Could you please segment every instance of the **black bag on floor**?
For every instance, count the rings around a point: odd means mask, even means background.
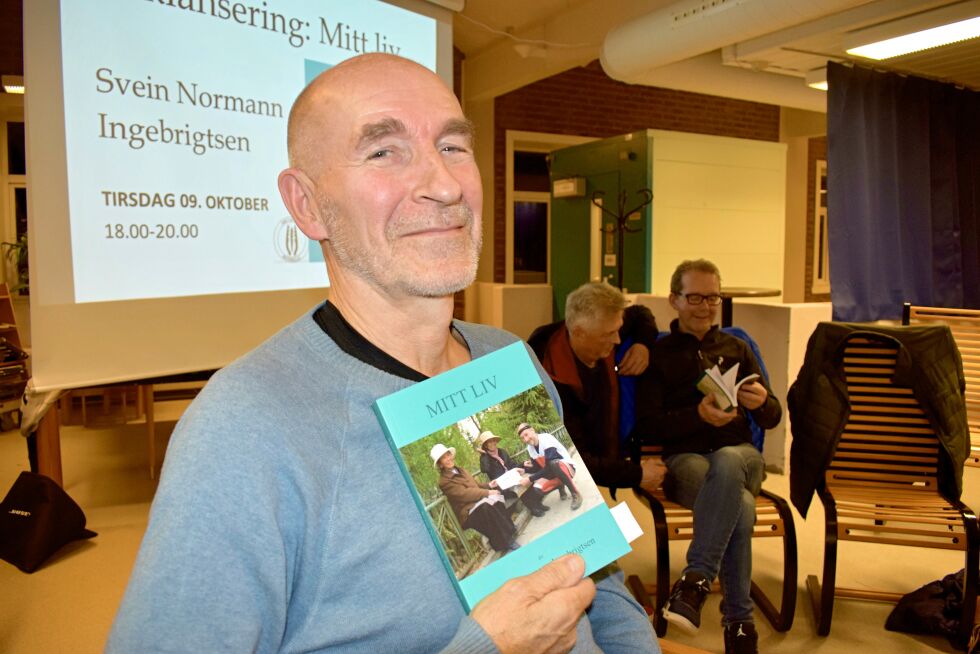
[[[887,619],[885,627],[888,630],[919,634],[945,635],[956,649],[967,649],[967,643],[960,642],[959,631],[964,581],[964,569],[955,573],[946,575],[943,579],[934,581],[902,597]]]
[[[43,564],[49,557],[66,544],[75,540],[91,538],[98,534],[85,528],[86,519],[82,510],[62,488],[48,477],[26,471],[21,473],[0,505],[0,559],[6,560],[25,572],[31,573]]]

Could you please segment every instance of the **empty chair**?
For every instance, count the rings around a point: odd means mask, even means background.
[[[805,517],[814,486],[825,509],[826,526],[822,580],[811,574],[807,580],[819,635],[829,634],[835,597],[897,600],[901,594],[840,587],[836,581],[837,544],[847,540],[927,548],[963,550],[966,573],[960,637],[968,638],[975,610],[980,539],[976,515],[959,500],[967,441],[960,371],[951,335],[946,327],[885,328],[822,322],[810,340],[804,365],[788,399],[792,421],[791,488],[793,501]]]

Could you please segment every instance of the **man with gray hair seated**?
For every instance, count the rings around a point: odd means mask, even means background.
[[[658,461],[648,460],[639,465],[624,459],[620,425],[620,405],[624,398],[620,390],[620,377],[634,377],[644,372],[649,364],[649,354],[658,333],[655,319],[649,309],[640,305],[628,306],[627,300],[619,290],[605,283],[586,283],[567,296],[564,320],[537,328],[528,341],[557,387],[563,405],[565,426],[597,484],[614,489],[641,485],[652,488],[659,487],[665,471]],[[614,356],[615,347],[628,339],[633,343],[617,366]]]

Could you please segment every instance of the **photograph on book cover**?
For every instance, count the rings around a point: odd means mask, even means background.
[[[427,505],[439,539],[459,581],[604,502],[568,434],[544,386],[539,384],[498,404],[490,406],[399,449],[416,489]]]

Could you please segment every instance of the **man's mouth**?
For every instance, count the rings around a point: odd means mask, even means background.
[[[402,233],[401,237],[423,236],[449,234],[455,234],[466,227],[462,224],[457,225],[437,225],[426,227],[414,228]]]

